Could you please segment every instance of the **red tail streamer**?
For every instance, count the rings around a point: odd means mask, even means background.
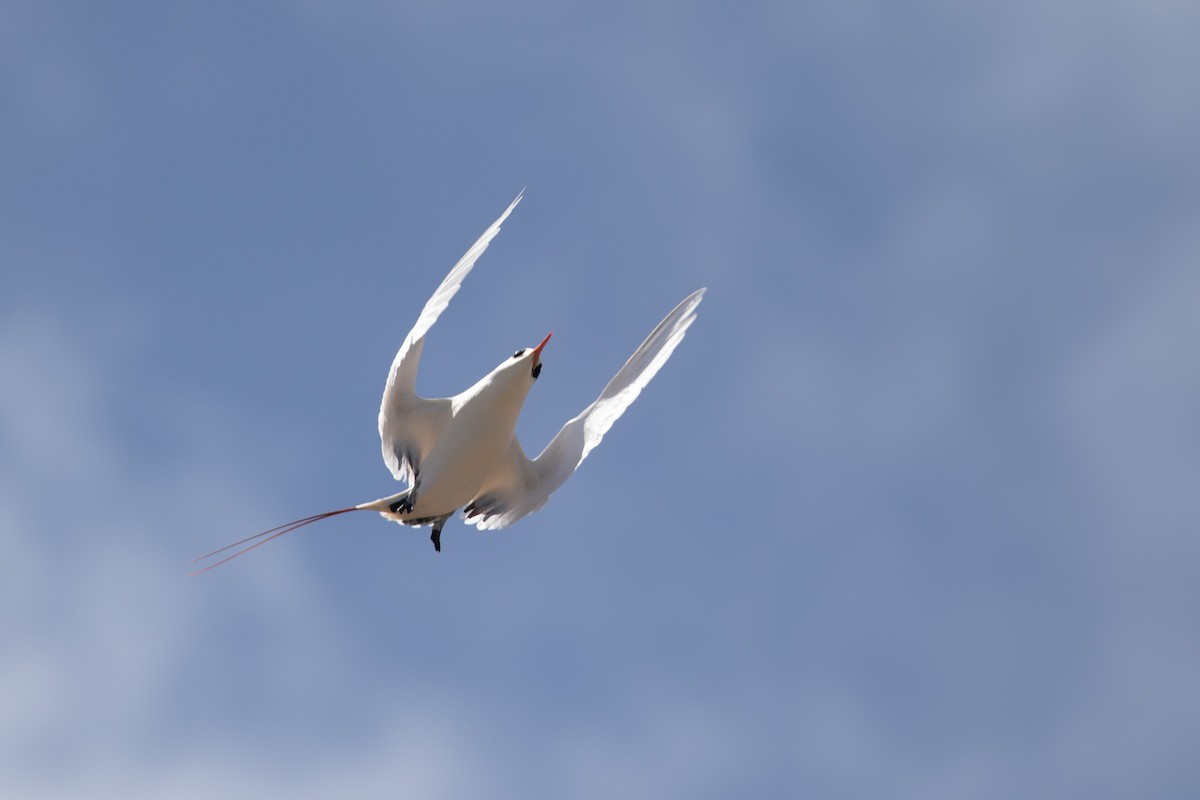
[[[278,537],[315,522],[359,509],[354,506],[315,515],[290,522],[262,532],[225,546],[195,559],[190,564],[196,564],[228,550],[261,538],[261,541],[256,542],[212,564],[188,573],[189,577],[208,571],[252,550]]]

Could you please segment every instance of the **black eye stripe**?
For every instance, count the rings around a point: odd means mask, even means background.
[[[521,349],[514,353],[513,358],[518,358],[523,355],[526,351],[525,349]]]

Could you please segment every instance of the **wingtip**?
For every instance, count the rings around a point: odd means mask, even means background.
[[[702,300],[707,290],[707,287],[701,287],[690,294],[681,302],[679,308],[686,309],[685,313],[694,314],[695,310]]]
[[[500,227],[507,219],[510,214],[523,199],[525,188],[522,189],[500,216],[493,225],[489,232],[494,236],[499,231]],[[490,240],[490,238],[485,232],[484,236]]]

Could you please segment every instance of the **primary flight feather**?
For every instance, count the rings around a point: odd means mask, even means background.
[[[425,337],[523,195],[519,195],[455,265],[428,300],[392,362],[385,385],[378,420],[383,460],[394,477],[409,486],[395,495],[290,522],[206,554],[192,563],[197,563],[242,545],[246,547],[192,573],[204,572],[300,527],[350,511],[374,511],[405,526],[432,526],[431,539],[437,552],[441,550],[440,534],[446,522],[461,509],[464,520],[482,530],[504,528],[543,506],[551,494],[568,479],[674,352],[694,319],[705,289],[696,290],[672,310],[644,340],[593,403],[565,424],[536,458],[528,458],[515,435],[515,426],[527,395],[542,370],[541,353],[549,341],[549,334],[535,347],[518,350],[464,392],[449,398],[423,398],[416,393],[415,385]]]

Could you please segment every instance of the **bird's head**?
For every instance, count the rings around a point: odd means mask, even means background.
[[[527,369],[532,381],[539,377],[542,368],[541,353],[553,334],[551,332],[533,349],[525,348],[516,351],[508,361],[512,362],[511,366],[519,371]]]
[[[517,392],[522,399],[539,376],[542,369],[541,353],[553,334],[548,334],[537,347],[517,350],[514,354],[498,365],[483,381],[496,389],[506,393]]]

